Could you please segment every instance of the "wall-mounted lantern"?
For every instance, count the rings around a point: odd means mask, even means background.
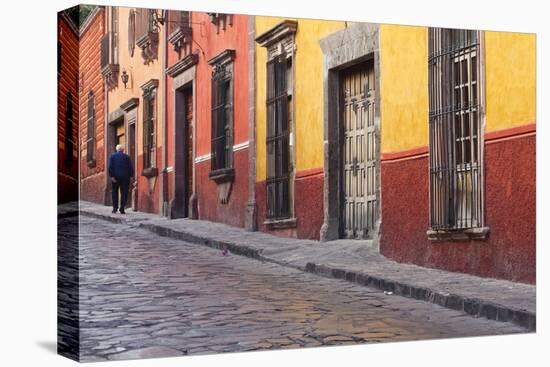
[[[126,89],[128,81],[129,81],[129,76],[126,71],[127,70],[123,70],[121,76],[121,80],[124,85],[125,90]]]

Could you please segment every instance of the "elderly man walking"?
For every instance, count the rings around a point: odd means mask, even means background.
[[[133,166],[130,157],[124,153],[124,147],[121,143],[116,146],[116,152],[109,157],[108,172],[112,182],[112,199],[113,209],[112,213],[116,213],[119,208],[118,197],[120,189],[120,213],[125,215],[125,210],[130,183],[130,181],[133,177],[134,173]]]

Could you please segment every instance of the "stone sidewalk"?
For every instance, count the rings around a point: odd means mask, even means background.
[[[248,232],[243,229],[209,221],[182,219],[171,220],[157,215],[128,210],[126,215],[110,213],[112,208],[92,203],[81,201],[79,210],[82,215],[147,229],[159,235],[204,245],[220,249],[227,249],[232,253],[293,268],[327,277],[345,280],[351,282],[380,289],[393,294],[422,300],[455,310],[463,311],[475,317],[485,317],[489,319],[511,322],[533,331],[536,330],[536,286],[445,271],[398,263],[386,258],[370,247],[368,242],[343,240],[327,242],[283,238],[260,232]]]

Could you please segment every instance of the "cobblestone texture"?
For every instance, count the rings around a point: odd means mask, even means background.
[[[112,221],[140,226],[161,235],[218,248],[228,248],[230,252],[334,278],[341,278],[353,282],[393,292],[397,294],[426,301],[486,318],[512,322],[532,330],[536,330],[536,286],[445,271],[396,262],[382,256],[366,241],[355,241],[345,240],[322,242],[278,237],[260,232],[248,232],[242,229],[218,223],[185,219],[170,220],[156,215],[131,211],[125,216],[110,213],[110,208],[87,202],[80,202],[80,209],[82,214]]]
[[[231,254],[223,255],[222,251],[156,235],[135,225],[120,225],[81,216],[80,227],[80,303],[80,360],[87,361],[142,358],[194,354],[334,345],[517,333],[526,332],[524,328],[508,323],[472,317],[464,313],[413,299],[385,294],[380,290],[340,280],[321,277],[295,269]],[[69,224],[63,229],[70,231]]]

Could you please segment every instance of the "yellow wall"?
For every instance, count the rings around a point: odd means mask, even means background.
[[[427,28],[419,27],[388,25],[380,25],[380,54],[381,138],[381,153],[394,152],[428,145],[428,71]]]
[[[486,98],[486,131],[491,131],[504,129],[535,122],[536,118],[536,36],[532,34],[527,34],[500,32],[485,32]]]
[[[120,108],[121,104],[134,97],[138,97],[139,101],[137,121],[136,139],[138,155],[142,153],[142,144],[143,102],[141,85],[152,79],[158,79],[159,81],[157,92],[157,123],[156,128],[157,138],[157,146],[162,142],[163,126],[163,117],[164,119],[163,107],[165,103],[163,99],[164,81],[162,66],[164,55],[164,50],[163,43],[165,26],[161,26],[159,33],[158,58],[146,66],[141,55],[141,50],[136,44],[134,50],[133,57],[130,57],[128,49],[128,20],[130,8],[122,7],[118,7],[119,31],[119,42],[118,61],[120,68],[118,86],[108,93],[108,113],[112,112]],[[129,79],[126,89],[120,79],[121,70],[126,70],[129,75]],[[109,26],[110,21],[106,22]]]
[[[294,19],[298,21],[296,36],[296,53],[294,61],[295,75],[295,87],[294,91],[295,107],[295,128],[296,172],[323,167],[323,120],[324,116],[323,97],[323,55],[319,43],[320,39],[344,27],[344,22],[318,20]],[[256,112],[257,140],[257,181],[262,181],[266,179],[266,73],[267,49],[256,44],[256,55],[257,59],[256,70],[257,74],[256,95],[257,99]],[[289,18],[263,17],[257,16],[256,21],[256,34],[260,35],[282,21]]]

